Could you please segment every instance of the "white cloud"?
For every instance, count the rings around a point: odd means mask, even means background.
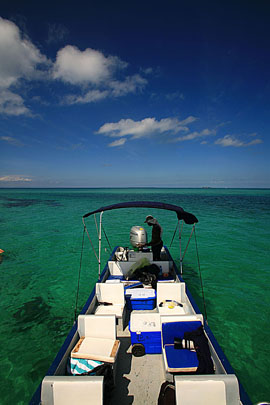
[[[19,28],[12,22],[4,19],[0,17],[0,61],[1,59],[0,68],[0,87],[4,88],[8,88],[22,78],[30,79],[38,76],[37,68],[39,64],[43,64],[48,62],[47,58],[40,53],[39,49],[26,38],[22,38]]]
[[[131,119],[123,119],[116,123],[107,123],[102,126],[97,132],[97,133],[112,137],[121,137],[129,135],[134,139],[145,137],[157,133],[161,134],[166,133],[175,134],[181,131],[186,131],[189,129],[185,125],[194,121],[197,119],[191,116],[186,119],[180,122],[177,118],[166,118],[159,121],[154,118],[146,118],[140,121],[135,121]]]
[[[107,145],[110,147],[116,147],[124,145],[126,141],[126,138],[122,138],[118,139],[114,141]]]
[[[263,141],[260,139],[255,139],[252,141],[248,142],[244,142],[230,135],[227,135],[222,138],[220,138],[216,140],[215,144],[220,145],[223,147],[245,147],[263,143]],[[252,134],[252,136],[255,136],[255,134]]]
[[[39,71],[39,66],[49,66],[49,61],[48,60],[31,41],[27,38],[22,37],[20,30],[14,23],[0,17],[0,103],[0,114],[17,116],[22,115],[31,115],[29,108],[25,106],[25,103],[23,99],[19,94],[15,93],[11,86],[18,85],[21,79],[29,80],[42,78],[44,76],[44,72],[41,68]]]
[[[142,77],[138,74],[134,74],[136,75],[126,77],[126,79],[121,82],[122,81],[113,80],[108,83],[109,87],[111,87],[112,91],[112,96],[118,97],[119,96],[123,96],[129,93],[134,93],[138,90],[140,90],[147,84],[147,80]]]
[[[0,140],[8,143],[15,146],[23,146],[23,144],[15,138],[14,137],[6,136],[2,136],[1,135]]]
[[[216,130],[213,130],[205,129],[200,132],[198,132],[196,131],[183,136],[179,137],[175,139],[174,138],[174,142],[179,142],[192,140],[194,139],[203,137],[216,135]]]
[[[92,84],[96,85],[109,80],[115,70],[124,68],[127,65],[118,58],[114,56],[105,56],[100,52],[94,49],[88,48],[83,51],[81,51],[75,46],[68,45],[58,51],[55,64],[53,70],[53,78],[62,80],[62,81],[77,85]]]
[[[66,104],[89,103],[99,101],[108,97],[118,97],[141,90],[147,84],[147,80],[138,74],[127,76],[121,80],[117,80],[117,71],[122,71],[128,65],[116,56],[110,56],[106,57],[102,52],[89,48],[82,51],[74,46],[68,45],[60,50],[57,54],[56,61],[53,69],[52,78],[60,80],[80,87],[80,94],[75,94],[67,96],[64,101]]]
[[[81,50],[74,46],[68,45],[59,50],[54,64],[24,35],[14,23],[0,17],[0,114],[17,116],[22,115],[31,115],[30,109],[25,105],[25,96],[19,95],[21,80],[27,81],[44,79],[49,80],[59,80],[65,83],[77,86],[77,91],[65,97],[63,104],[82,104],[96,102],[109,97],[114,98],[139,91],[147,84],[147,80],[138,74],[126,76],[122,71],[129,65],[116,56],[107,56],[97,50],[89,48]],[[57,40],[63,40],[68,32],[63,25],[50,25],[48,43],[53,42],[53,37],[57,36]],[[121,72],[121,79],[118,77]]]
[[[21,115],[31,115],[31,113],[29,109],[25,106],[23,98],[19,95],[6,89],[2,89],[2,91],[0,91],[0,113],[8,115],[18,116]]]
[[[102,100],[106,98],[111,98],[124,96],[130,93],[135,93],[140,90],[146,85],[147,81],[139,75],[132,75],[134,76],[129,76],[124,80],[122,82],[117,80],[109,80],[101,85],[99,89],[93,89],[89,90],[82,94],[76,95],[75,94],[66,96],[63,101],[64,104],[83,104],[95,102]]]
[[[20,175],[10,175],[6,176],[0,177],[0,182],[30,182],[33,180],[30,178],[24,177]]]
[[[263,143],[264,142],[260,139],[255,139],[257,140],[252,140],[254,141],[249,142],[246,144],[244,145],[246,146],[250,146]]]
[[[102,91],[98,90],[91,90],[82,95],[69,95],[64,99],[64,103],[69,105],[76,104],[82,104],[94,102],[99,101],[107,97],[109,93],[107,90]]]
[[[187,125],[197,120],[199,118],[197,118],[193,116],[190,116],[185,119],[186,120],[181,121],[181,125]]]

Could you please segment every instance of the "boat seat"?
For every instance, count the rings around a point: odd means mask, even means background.
[[[89,405],[89,399],[92,405],[103,405],[103,376],[47,376],[42,380],[41,395],[41,405],[72,405],[76,404],[81,405]]]
[[[118,319],[123,318],[124,306],[125,306],[124,285],[121,283],[96,283],[96,294],[99,304],[95,312],[96,315],[107,315],[114,314]],[[103,305],[102,303],[111,304],[109,305]]]
[[[162,315],[186,314],[184,301],[185,297],[185,283],[181,282],[182,283],[167,283],[157,282],[157,304],[158,312]],[[178,305],[179,302],[182,306]]]
[[[102,316],[90,315],[79,315],[78,320],[78,331],[80,339],[71,352],[71,357],[76,358],[96,360],[109,363],[115,363],[120,345],[120,341],[116,339],[116,319],[115,315],[106,315]]]
[[[217,375],[202,375],[180,376],[175,376],[176,405],[197,405],[201,404],[214,405],[240,405],[240,398],[238,381],[235,375],[231,374]]]
[[[113,275],[109,275],[107,281],[106,279],[106,283],[111,282],[118,282],[125,281],[125,280],[124,276],[120,275],[114,276]]]
[[[126,277],[126,276],[130,270],[140,259],[137,261],[108,261],[108,268],[111,276],[122,276]],[[164,273],[169,273],[170,271],[171,262],[170,262],[166,260],[164,261],[150,261],[150,264],[155,264],[160,268],[161,266],[163,274]]]
[[[190,332],[196,330],[202,324],[202,320],[197,315],[191,316],[179,315],[181,316],[167,316],[161,317],[162,343],[162,350],[165,370],[167,373],[190,372],[195,372],[199,364],[195,350],[181,349],[176,349],[174,346],[174,342],[175,338],[183,339],[185,332]]]

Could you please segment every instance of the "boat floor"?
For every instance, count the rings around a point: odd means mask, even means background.
[[[125,405],[130,404],[137,405],[141,405],[145,404],[150,405],[157,405],[161,385],[165,380],[161,354],[155,354],[145,355],[141,357],[134,357],[131,352],[131,342],[128,327],[126,327],[123,331],[118,333],[118,338],[121,342],[117,360],[116,375],[115,388],[113,391],[110,404],[115,405]]]

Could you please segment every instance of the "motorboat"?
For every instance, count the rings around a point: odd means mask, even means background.
[[[185,281],[183,266],[184,256],[191,238],[196,238],[196,216],[175,205],[159,202],[138,201],[119,203],[99,208],[83,215],[84,239],[86,234],[90,241],[98,264],[97,279],[94,287],[58,353],[31,400],[29,404],[56,405],[146,404],[209,405],[250,405],[251,401],[213,334],[208,323],[205,311],[201,311],[193,298]],[[102,240],[103,234],[107,238],[103,224],[103,215],[111,210],[148,208],[154,210],[166,210],[176,214],[176,229],[179,233],[180,263],[174,261],[167,246],[162,247],[159,260],[153,260],[153,249],[147,243],[147,231],[142,225],[132,224],[125,246],[118,245],[113,248],[104,269],[101,262]],[[94,217],[98,239],[98,253],[94,248],[87,226],[90,217]],[[183,225],[190,227],[190,235],[186,247],[182,246],[182,233]]]

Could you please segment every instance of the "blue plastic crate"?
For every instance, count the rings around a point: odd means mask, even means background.
[[[136,313],[132,312],[131,319],[129,324],[129,328],[131,336],[131,345],[140,344],[144,346],[146,354],[158,354],[162,353],[161,333],[160,326],[160,319],[159,314],[155,313]]]
[[[132,345],[137,344],[141,344],[144,346],[146,355],[147,354],[159,354],[162,352],[161,337],[161,332],[142,332],[140,333],[131,331],[131,343]]]
[[[150,310],[155,308],[156,302],[156,294],[155,290],[151,289],[146,289],[140,288],[142,289],[126,290],[125,296],[126,300],[127,308],[131,310]]]

